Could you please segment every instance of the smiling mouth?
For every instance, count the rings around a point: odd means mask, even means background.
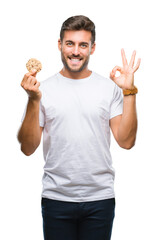
[[[72,62],[77,63],[81,61],[83,59],[81,58],[68,57]]]

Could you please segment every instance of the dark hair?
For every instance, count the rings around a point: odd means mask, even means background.
[[[60,38],[62,42],[64,35],[64,31],[73,30],[83,30],[90,31],[92,35],[91,41],[93,45],[94,41],[95,43],[95,25],[88,17],[81,15],[76,15],[78,16],[73,16],[69,18],[64,22],[63,22],[60,33]]]

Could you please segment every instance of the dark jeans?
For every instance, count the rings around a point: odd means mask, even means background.
[[[67,202],[63,201],[53,200],[42,198],[42,209],[43,225],[44,239],[47,240],[110,240],[111,236],[112,226],[114,217],[115,203],[115,198],[110,199],[102,200],[87,202]]]

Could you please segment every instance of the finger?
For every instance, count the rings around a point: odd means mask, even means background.
[[[30,84],[35,85],[37,81],[38,80],[34,77],[32,76],[28,77],[30,78]]]
[[[37,73],[37,70],[36,69],[32,69],[30,73],[32,77],[33,75],[35,77]]]
[[[139,58],[136,65],[133,69],[133,72],[136,72],[140,65],[141,61],[141,59]]]
[[[38,70],[34,69],[31,71],[26,73],[23,78],[21,84],[22,87],[23,85],[24,84],[29,80],[27,79],[31,76],[32,76],[36,77],[37,71]]]
[[[121,67],[117,66],[115,66],[112,70],[110,74],[110,77],[113,81],[116,77],[116,73],[117,71],[121,72],[122,71]]]
[[[31,77],[30,76],[28,77],[23,81],[22,81],[21,85],[25,90],[29,88],[31,80]]]
[[[39,88],[40,84],[38,81],[36,84],[32,86],[29,90],[35,92],[39,92]]]
[[[28,82],[29,74],[25,74],[23,79],[21,83],[21,85],[24,89],[24,87],[27,83]]]
[[[131,60],[130,61],[129,66],[133,68],[135,60],[136,53],[135,49],[132,54]]]
[[[25,83],[29,77],[30,76],[30,72],[29,72],[25,74],[22,80],[21,85]]]
[[[36,82],[37,84],[37,79],[35,77],[31,76],[28,78],[28,82],[26,83],[29,89],[29,87],[31,87],[35,86]]]
[[[37,87],[35,88],[38,89],[40,85],[40,82],[38,82],[33,86]]]
[[[24,76],[24,80],[27,80],[30,76],[34,76],[35,77],[37,73],[37,71],[38,70],[34,69],[29,72],[27,72]]]
[[[121,49],[121,53],[123,66],[124,66],[128,65],[125,53],[124,49]]]
[[[26,81],[22,84],[22,87],[26,90],[28,90],[34,86],[37,81],[35,77],[31,76],[29,76]]]
[[[26,83],[28,79],[31,75],[31,72],[27,72],[24,76],[22,80],[21,85]]]

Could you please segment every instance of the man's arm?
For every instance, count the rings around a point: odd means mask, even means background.
[[[129,149],[133,147],[135,143],[137,130],[137,123],[136,102],[136,95],[131,95],[127,96],[124,96],[123,101],[123,114],[115,117],[110,120],[110,126],[112,131],[115,138],[118,143],[122,148]],[[127,62],[124,50],[122,48],[122,53],[121,51],[122,57],[123,67],[120,67],[116,66],[112,71],[110,75],[111,79],[121,88],[124,90],[129,89],[127,90],[132,90],[135,88],[134,83],[134,74],[137,70],[139,67],[140,63],[140,59],[138,59],[138,61],[135,67],[134,66],[135,57],[136,53],[135,51],[133,52],[131,60],[129,64]],[[120,76],[116,78],[116,71],[120,71]]]
[[[26,114],[20,129],[18,133],[18,139],[21,144],[21,150],[24,154],[28,156],[32,154],[40,144],[42,132],[43,128],[39,126],[39,108],[41,96],[41,91],[40,93],[39,88],[40,84],[35,77],[36,76],[36,72],[26,73],[22,81],[21,85],[25,90],[27,93],[29,98],[27,106]]]
[[[110,120],[110,126],[114,136],[116,140],[120,147],[127,149],[129,149],[133,147],[135,143],[137,130],[137,123],[136,104],[136,95],[132,95],[128,96],[124,96],[123,105],[123,114],[115,117]]]

